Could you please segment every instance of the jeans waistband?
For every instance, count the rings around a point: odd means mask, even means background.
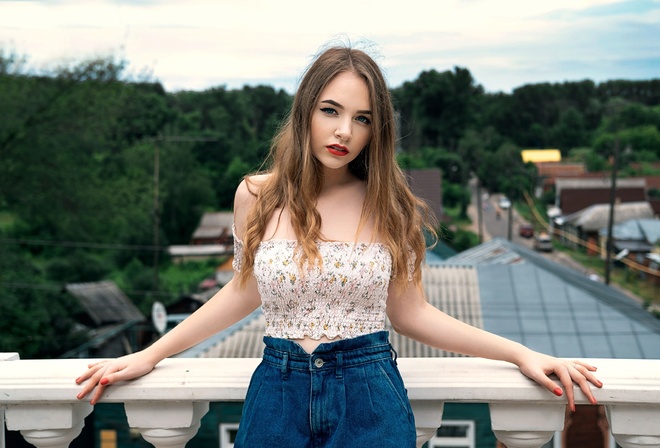
[[[296,341],[265,336],[264,341],[266,348],[264,349],[263,362],[280,367],[284,377],[289,370],[315,371],[333,369],[337,371],[337,375],[341,377],[341,368],[373,362],[387,358],[396,359],[396,355],[388,339],[389,334],[386,330],[370,334],[321,344],[311,353],[307,353]]]

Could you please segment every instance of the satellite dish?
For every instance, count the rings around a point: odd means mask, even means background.
[[[153,325],[158,332],[162,335],[165,331],[167,326],[167,313],[164,305],[160,301],[155,301],[152,306],[151,314],[152,320]]]

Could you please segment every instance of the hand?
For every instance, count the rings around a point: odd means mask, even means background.
[[[82,391],[77,395],[77,399],[84,399],[96,386],[96,390],[89,404],[95,405],[102,396],[104,390],[107,386],[120,381],[124,381],[142,376],[150,372],[154,368],[156,363],[142,352],[133,353],[113,360],[102,361],[94,363],[88,365],[88,370],[75,380],[76,384],[81,384],[89,380],[84,386]]]
[[[521,372],[541,385],[545,387],[557,396],[563,396],[563,390],[548,376],[554,373],[560,380],[566,395],[571,411],[575,412],[575,402],[574,398],[573,383],[577,384],[588,399],[591,404],[597,404],[597,400],[593,395],[589,383],[594,385],[599,388],[603,386],[602,382],[596,378],[592,372],[597,371],[596,367],[581,361],[572,361],[556,358],[536,352],[532,352],[529,356],[525,357],[519,365]]]

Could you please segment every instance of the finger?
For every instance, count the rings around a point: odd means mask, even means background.
[[[573,386],[573,380],[569,371],[570,367],[569,368],[556,370],[555,373],[559,379],[565,391],[566,397],[569,407],[572,412],[575,412],[575,400]]]
[[[587,363],[583,361],[573,361],[573,363],[575,367],[580,366],[585,368],[589,371],[594,372],[592,371],[597,371],[597,367]]]
[[[593,381],[591,382],[596,381],[595,385],[600,384],[602,387],[602,383],[589,372],[584,370],[587,369],[580,365],[573,365],[571,370],[569,367],[569,372],[573,381],[577,384],[588,399],[591,404],[597,404],[597,400],[594,396],[589,384],[590,383],[589,377],[591,377]]]
[[[591,372],[596,371],[596,367],[587,364],[576,362],[573,366],[575,370],[576,370],[582,375],[586,378],[586,380],[594,385],[599,388],[603,387],[603,383]]]
[[[95,392],[90,402],[91,405],[94,405],[98,403],[98,401],[102,398],[104,390],[105,390],[105,385],[103,385],[99,383],[96,388]]]

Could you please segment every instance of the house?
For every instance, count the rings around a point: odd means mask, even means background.
[[[544,192],[552,191],[555,186],[556,178],[582,178],[586,173],[585,167],[583,163],[546,162],[539,162],[535,164],[537,171],[537,185]]]
[[[587,278],[524,247],[501,239],[495,239],[443,261],[430,259],[423,276],[424,287],[429,301],[449,314],[471,324],[556,356],[593,358],[644,359],[660,357],[660,322],[629,297],[615,289]],[[491,430],[490,418],[487,405],[479,403],[446,403],[443,425],[430,445],[457,441],[451,446],[478,447],[496,447],[497,442]],[[265,323],[261,311],[257,310],[241,321],[206,341],[178,355],[182,357],[260,357],[264,346],[262,340]],[[607,422],[600,406],[578,406],[576,413],[569,416],[565,430],[555,435],[557,447],[574,446],[593,448],[605,446],[604,441],[609,439],[609,446],[615,446],[607,431]],[[187,444],[188,448],[214,446],[227,447],[239,424],[242,403],[212,403],[196,436]],[[440,357],[457,355],[428,347],[391,332],[392,344],[400,357]],[[97,431],[106,427],[125,428],[111,418],[110,407],[119,405],[97,404],[95,427]],[[119,435],[124,441],[121,446],[127,448],[138,447],[128,438],[126,427]],[[586,433],[587,442],[580,440]]]
[[[411,189],[414,194],[425,201],[435,215],[438,220],[442,220],[444,216],[442,196],[442,174],[440,170],[436,168],[431,168],[427,169],[406,169],[405,172]]]
[[[191,237],[191,245],[207,245],[211,244],[224,245],[233,245],[233,239],[232,233],[233,223],[233,212],[228,211],[222,212],[208,212],[204,213],[198,226]]]
[[[658,265],[656,258],[659,254],[653,252],[660,247],[660,219],[633,219],[614,225],[612,229],[612,239],[613,249],[616,254],[616,260],[630,261],[626,263],[642,278],[648,277],[650,282],[660,285],[660,276],[657,275]],[[606,247],[608,228],[602,228],[599,233],[601,249]]]
[[[233,212],[208,212],[203,214],[199,224],[191,237],[191,241],[189,245],[173,245],[168,247],[168,253],[175,263],[179,263],[194,260],[205,260],[211,258],[227,257],[233,254]]]
[[[128,297],[111,281],[100,281],[102,282],[78,283],[66,284],[65,290],[77,298],[85,311],[85,315],[79,317],[80,323],[90,329],[90,339],[85,344],[62,355],[61,358],[88,357],[118,357],[129,353],[134,349],[142,345],[137,339],[141,335],[138,331],[137,325],[145,321],[145,317]]]
[[[564,216],[573,214],[595,204],[610,204],[611,192],[611,177],[601,177],[599,178],[558,178],[555,182],[555,206],[559,208]],[[616,201],[621,203],[646,201],[646,186],[644,178],[631,178],[627,179],[618,179],[616,183]]]
[[[597,254],[599,251],[595,249],[600,242],[599,235],[600,230],[609,225],[610,205],[606,203],[593,205],[572,214],[563,216],[555,219],[555,223],[564,234],[568,234],[588,243],[590,248],[587,252],[593,255]],[[635,202],[619,203],[615,204],[613,216],[614,224],[637,219],[648,219],[653,218],[653,210],[648,202],[644,201],[642,202]],[[562,241],[566,243],[574,245],[574,242],[562,235]]]

